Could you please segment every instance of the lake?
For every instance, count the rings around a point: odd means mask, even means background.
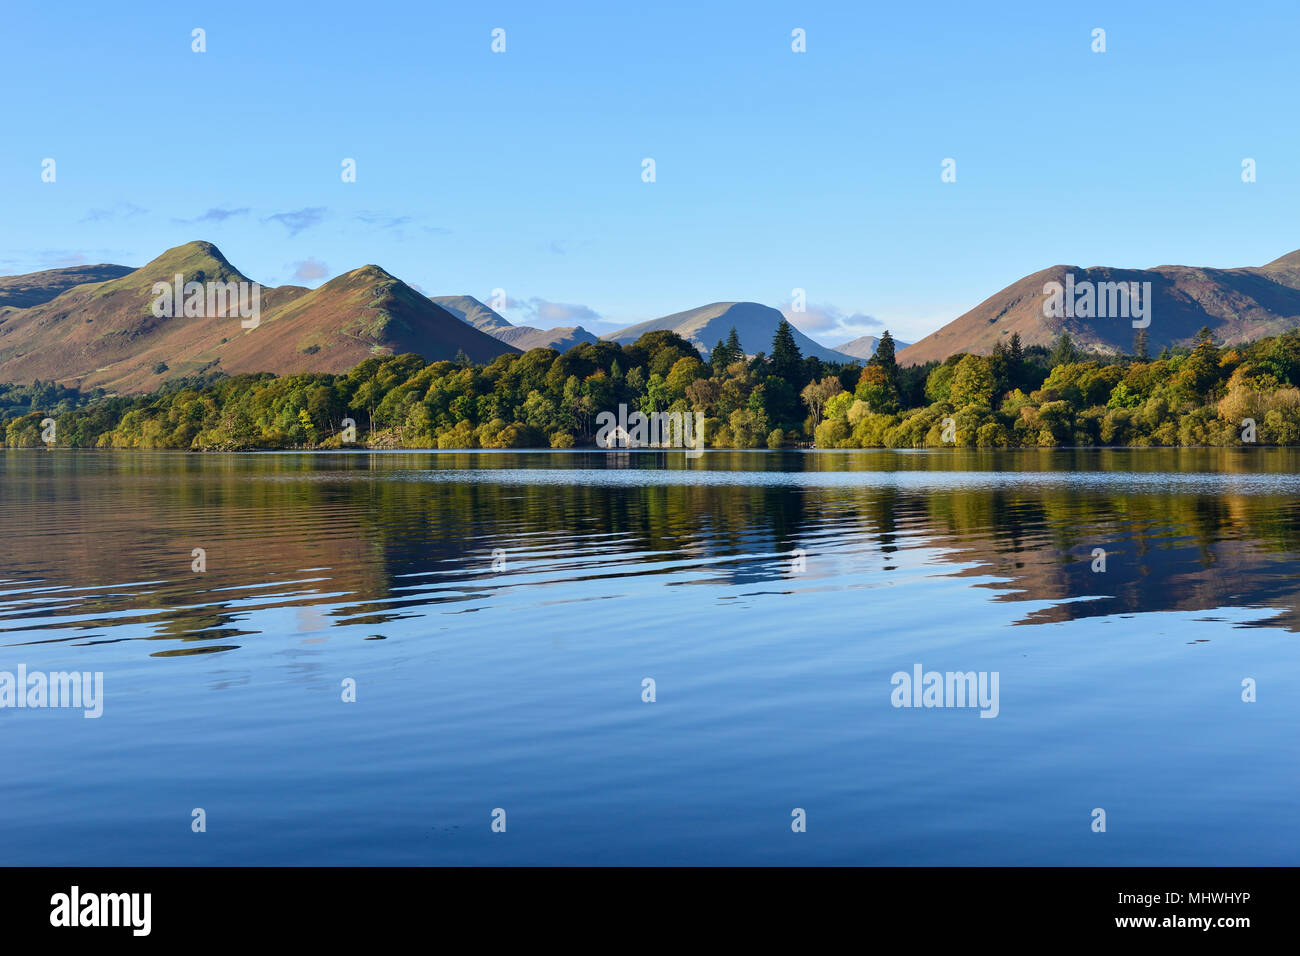
[[[1300,860],[1300,452],[1256,448],[1167,450],[760,452],[466,452],[186,454],[0,450],[0,673],[102,672],[101,717],[55,707],[0,708],[0,860],[9,865],[464,864],[862,864],[1293,865]],[[902,677],[974,673],[997,703],[955,699],[948,679],[932,707]]]

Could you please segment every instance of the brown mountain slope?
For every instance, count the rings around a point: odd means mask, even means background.
[[[26,308],[47,302],[76,285],[101,282],[119,278],[133,271],[130,267],[110,264],[76,266],[21,275],[0,277],[0,307]]]
[[[47,301],[24,309],[0,308],[0,381],[28,382],[38,378],[86,388],[99,386],[123,393],[153,390],[167,380],[215,368],[230,373],[269,371],[281,374],[308,371],[344,372],[368,356],[415,352],[429,359],[452,358],[462,349],[476,362],[517,350],[463,323],[378,267],[368,265],[312,290],[296,286],[262,287],[259,327],[245,330],[237,313],[209,316],[153,316],[154,282],[172,282],[178,272],[186,282],[248,282],[210,242],[192,242],[170,250],[139,269],[113,280],[75,286]]]
[[[242,332],[221,350],[221,368],[228,373],[274,370],[280,374],[298,372],[344,372],[373,355],[416,353],[428,360],[452,359],[462,350],[474,362],[487,362],[504,353],[519,351],[468,325],[378,266],[368,265],[338,277],[282,305],[263,312],[259,328]]]
[[[1218,341],[1239,342],[1274,334],[1300,326],[1300,250],[1260,267],[1222,269],[1166,265],[1147,270],[1100,267],[1082,268],[1059,265],[1037,272],[1005,288],[944,327],[899,352],[900,363],[915,364],[944,359],[957,352],[988,354],[998,340],[1005,342],[1018,331],[1023,344],[1051,346],[1063,331],[1083,350],[1098,353],[1128,352],[1136,332],[1130,318],[1045,317],[1046,283],[1064,283],[1069,272],[1077,286],[1083,282],[1151,282],[1149,348],[1191,343],[1200,327],[1209,326]]]
[[[188,281],[248,281],[209,243],[197,242],[171,249],[148,264],[117,279],[73,287],[45,303],[24,309],[0,309],[0,381],[24,382],[38,378],[87,387],[102,386],[122,391],[138,391],[156,387],[165,378],[197,370],[216,356],[206,356],[233,327],[238,330],[238,319],[214,319],[203,317],[155,317],[152,312],[154,282],[171,282],[178,272]],[[170,366],[167,374],[156,376],[150,370],[161,361]]]

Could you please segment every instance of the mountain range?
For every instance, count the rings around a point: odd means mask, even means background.
[[[636,324],[598,337],[619,344],[630,344],[649,331],[672,330],[691,342],[706,358],[717,343],[726,340],[733,326],[747,356],[769,351],[776,329],[784,315],[777,310],[754,302],[728,302],[712,304]],[[434,296],[434,301],[472,326],[522,350],[550,347],[562,352],[579,343],[599,341],[597,336],[580,326],[543,329],[513,325],[479,300],[469,296]],[[870,344],[870,349],[861,355],[854,351],[829,349],[805,335],[796,328],[793,333],[803,355],[816,355],[825,361],[840,362],[874,355],[875,337],[865,336],[849,344],[860,350]]]
[[[312,290],[302,286],[261,287],[258,327],[245,329],[238,314],[154,316],[155,283],[172,283],[178,273],[188,282],[251,283],[210,242],[196,241],[171,249],[139,269],[109,264],[75,266],[0,279],[0,381],[25,382],[39,379],[124,393],[148,392],[173,379],[201,372],[343,373],[368,357],[414,352],[431,361],[465,355],[476,363],[541,347],[563,350],[598,337],[580,326],[544,330],[511,323],[478,299],[465,295],[429,297],[374,264],[349,271]],[[1148,349],[1190,343],[1204,325],[1223,343],[1246,341],[1300,327],[1300,254],[1299,250],[1259,267],[1230,268],[1162,266],[1146,270],[1056,265],[1020,279],[915,344],[897,343],[900,364],[919,364],[962,352],[986,354],[1018,332],[1023,346],[1050,346],[1066,331],[1082,352],[1100,354],[1130,351],[1135,330],[1130,319],[1060,316],[1047,309],[1051,284],[1149,283]],[[599,338],[628,345],[650,330],[674,330],[706,355],[734,329],[746,354],[768,352],[782,313],[754,302],[720,302],[635,324]],[[803,353],[829,362],[862,361],[874,354],[879,338],[863,335],[832,350],[794,328],[794,339]]]
[[[647,332],[665,330],[674,331],[693,344],[706,357],[719,342],[725,341],[734,326],[742,348],[747,355],[770,352],[776,328],[784,317],[778,310],[755,302],[719,302],[636,324],[621,330],[603,335],[602,339],[622,344],[631,344]],[[795,328],[794,339],[805,357],[813,355],[825,361],[842,363],[852,358],[816,342]]]
[[[1048,283],[1065,284],[1069,275],[1076,289],[1083,283],[1150,282],[1148,341],[1152,353],[1167,345],[1190,345],[1200,328],[1208,326],[1217,341],[1227,343],[1247,341],[1279,333],[1300,326],[1300,250],[1258,267],[1224,269],[1168,265],[1146,270],[1056,265],[1032,274],[1003,289],[948,324],[898,353],[898,361],[904,365],[940,361],[957,352],[988,354],[998,340],[1005,342],[1018,331],[1023,346],[1051,346],[1065,331],[1081,351],[1099,354],[1130,352],[1136,331],[1130,318],[1047,317]]]
[[[150,392],[170,380],[205,372],[344,373],[366,358],[414,352],[431,361],[464,355],[478,363],[540,347],[562,350],[599,339],[581,326],[550,329],[516,326],[473,296],[427,296],[374,264],[332,278],[315,289],[292,285],[260,287],[260,314],[256,328],[246,328],[234,307],[214,315],[185,314],[185,308],[154,310],[156,284],[172,285],[179,274],[183,283],[253,284],[212,243],[196,240],[168,250],[139,269],[109,264],[77,266],[0,279],[0,381],[25,382],[41,379],[86,389],[97,387],[120,393]],[[705,354],[735,326],[743,348],[750,354],[768,350],[782,313],[754,303],[719,303],[630,327],[602,338],[629,343],[651,328],[676,328]],[[841,363],[849,358],[820,345],[796,330],[795,337],[803,352]]]
[[[299,286],[261,287],[259,326],[245,329],[237,312],[224,316],[186,316],[180,308],[172,318],[153,315],[154,283],[171,283],[178,273],[188,282],[250,283],[210,242],[195,241],[172,249],[137,270],[108,265],[62,270],[0,280],[0,292],[10,304],[0,306],[0,381],[54,380],[84,388],[100,386],[115,392],[148,392],[169,379],[216,369],[231,374],[246,372],[344,372],[369,356],[415,352],[430,360],[452,359],[461,351],[478,363],[518,350],[469,325],[378,266],[368,265],[334,278],[314,290]],[[84,274],[92,280],[69,285]]]
[[[465,295],[452,296],[432,296],[433,301],[465,322],[497,339],[523,351],[539,348],[553,348],[561,353],[580,343],[598,341],[598,337],[581,326],[540,329],[529,326],[516,326],[474,297]]]

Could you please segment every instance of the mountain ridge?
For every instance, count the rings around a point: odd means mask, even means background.
[[[494,337],[525,352],[535,348],[552,348],[562,352],[578,344],[599,341],[597,336],[581,326],[558,327],[547,329],[512,324],[497,312],[472,296],[464,295],[430,296],[430,298],[465,322]]]
[[[1148,269],[1130,269],[1105,266],[1081,267],[1059,264],[1035,272],[1001,289],[965,313],[899,352],[899,363],[911,365],[942,360],[961,351],[989,355],[995,343],[1018,333],[1023,346],[1051,346],[1064,331],[1084,353],[1115,354],[1130,352],[1136,331],[1129,316],[1095,317],[1051,316],[1044,313],[1050,295],[1043,288],[1050,283],[1065,284],[1069,275],[1077,288],[1084,283],[1150,283],[1148,347],[1153,352],[1166,346],[1191,344],[1200,328],[1209,327],[1216,340],[1225,343],[1245,342],[1300,326],[1300,253],[1299,249],[1258,267],[1223,268],[1164,265]]]
[[[428,360],[450,359],[462,352],[478,363],[518,350],[468,325],[377,265],[362,266],[310,290],[302,286],[260,287],[260,314],[257,328],[244,328],[242,316],[232,309],[221,315],[187,315],[180,306],[161,316],[154,314],[155,285],[171,285],[179,273],[185,282],[246,283],[251,305],[252,283],[210,242],[197,240],[172,248],[135,270],[107,280],[72,286],[46,301],[24,308],[0,307],[0,381],[50,380],[129,393],[154,390],[170,379],[215,370],[233,374],[268,371],[278,374],[346,371],[368,357],[416,352]]]
[[[129,266],[106,264],[72,266],[13,276],[0,277],[0,307],[26,308],[47,302],[75,286],[102,282],[121,277],[134,270]]]
[[[779,310],[755,302],[732,301],[713,303],[636,324],[601,336],[602,340],[628,345],[647,332],[665,330],[677,332],[707,357],[716,344],[727,339],[731,328],[735,328],[743,350],[749,355],[770,352],[777,325],[785,318]],[[856,359],[822,345],[809,337],[792,324],[795,340],[804,356],[814,355],[823,361],[845,363]]]
[[[48,380],[125,392],[151,391],[169,380],[208,371],[296,373],[344,371],[368,357],[415,352],[430,361],[464,355],[481,364],[501,355],[547,347],[562,351],[583,342],[610,341],[628,345],[650,330],[673,330],[706,355],[735,328],[747,355],[769,351],[782,312],[756,302],[720,301],[638,323],[600,336],[580,326],[543,329],[513,324],[471,295],[427,296],[374,263],[358,267],[312,289],[299,285],[260,286],[260,325],[244,329],[238,315],[187,315],[181,306],[157,316],[152,308],[157,284],[171,286],[178,273],[186,283],[251,283],[212,242],[196,240],[168,249],[139,268],[110,264],[75,266],[0,278],[0,381]],[[1105,318],[1045,311],[1051,284],[1150,284],[1148,349],[1191,343],[1203,325],[1222,343],[1244,342],[1300,327],[1300,249],[1261,265],[1229,268],[1164,265],[1143,269],[1055,264],[1019,279],[915,343],[897,342],[899,363],[910,365],[942,360],[959,352],[986,354],[1018,332],[1023,347],[1050,346],[1065,332],[1084,355],[1131,352],[1135,330],[1128,316]],[[801,353],[832,362],[862,362],[874,354],[879,338],[868,335],[828,348],[791,325]]]

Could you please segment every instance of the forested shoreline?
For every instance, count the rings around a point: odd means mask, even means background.
[[[550,348],[501,356],[485,366],[463,361],[427,362],[415,354],[371,357],[344,374],[209,376],[171,383],[159,392],[134,397],[82,392],[54,384],[0,385],[0,439],[10,448],[47,446],[218,451],[301,448],[594,448],[597,416],[625,404],[644,413],[702,413],[707,446],[714,448],[1024,447],[1300,445],[1300,330],[1242,345],[1222,346],[1204,329],[1193,345],[1147,356],[1144,331],[1137,333],[1131,355],[1082,355],[1064,333],[1053,349],[1021,347],[1016,335],[987,356],[961,354],[924,366],[900,367],[888,331],[868,363],[835,365],[801,355],[787,323],[781,322],[769,352],[747,357],[734,333],[704,356],[674,332],[650,332],[630,346],[603,341],[578,345],[561,354]]]

